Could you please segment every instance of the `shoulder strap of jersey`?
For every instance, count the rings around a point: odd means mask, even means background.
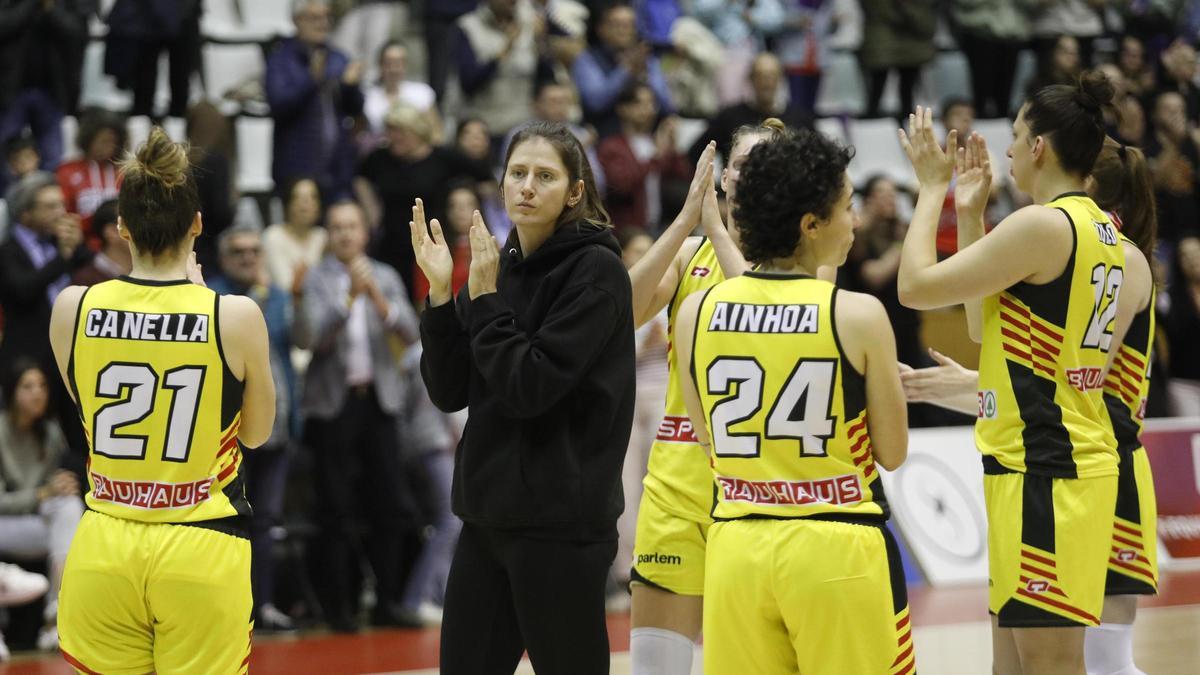
[[[87,296],[93,287],[88,285],[84,290],[80,297],[77,305],[75,309],[75,317],[71,324],[73,324],[67,369],[68,383],[75,400],[76,406],[78,406],[81,399],[76,381],[75,370],[75,352],[77,339],[80,331],[84,305]]]

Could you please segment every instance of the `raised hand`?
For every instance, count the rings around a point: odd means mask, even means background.
[[[909,115],[909,130],[899,129],[900,142],[913,167],[918,180],[923,186],[948,185],[955,170],[955,149],[957,145],[957,130],[950,130],[946,140],[946,151],[937,142],[933,129],[932,109],[917,106],[915,112]]]
[[[954,192],[956,208],[961,217],[968,217],[981,220],[987,205],[992,183],[992,176],[990,158],[985,139],[977,132],[973,132],[956,154],[957,177]]]
[[[452,290],[453,260],[443,234],[439,221],[435,219],[427,225],[422,201],[419,197],[412,208],[413,220],[409,222],[412,245],[417,263],[430,284],[429,300],[431,305],[436,306],[444,304],[452,299]]]
[[[714,140],[706,146],[697,162],[695,170],[684,205],[676,221],[691,231],[701,219],[702,212],[707,193],[713,191],[714,177],[713,159],[716,151],[716,144]]]
[[[469,231],[472,257],[469,270],[468,287],[472,301],[481,295],[495,292],[499,263],[499,249],[498,244],[485,225],[480,213],[477,209],[473,214],[472,224]]]

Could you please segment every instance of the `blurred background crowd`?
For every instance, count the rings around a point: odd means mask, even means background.
[[[94,284],[129,272],[132,258],[115,225],[120,161],[158,123],[192,148],[205,228],[196,252],[212,288],[257,299],[268,322],[278,401],[276,429],[267,445],[245,456],[253,523],[256,629],[279,632],[321,623],[341,632],[373,625],[415,627],[435,623],[458,524],[448,507],[453,451],[463,420],[432,408],[420,379],[417,319],[428,285],[415,265],[407,228],[415,197],[443,224],[456,259],[455,289],[468,278],[467,231],[476,208],[501,241],[510,229],[496,182],[509,142],[519,125],[535,119],[567,123],[585,146],[630,266],[681,208],[695,160],[710,139],[725,153],[735,128],[776,116],[791,126],[815,128],[857,148],[851,169],[863,225],[838,283],[879,296],[892,318],[902,362],[927,365],[930,346],[974,366],[961,309],[918,312],[902,307],[895,296],[900,247],[911,211],[915,181],[896,141],[897,119],[915,104],[934,106],[944,130],[979,131],[989,140],[995,174],[989,224],[1029,202],[1012,187],[1005,158],[1012,118],[1027,92],[1099,67],[1119,92],[1108,132],[1124,144],[1142,147],[1152,162],[1159,218],[1159,326],[1149,416],[1200,414],[1200,84],[1196,48],[1200,32],[1199,0],[124,0],[0,0],[0,380],[0,605],[39,600],[10,610],[2,628],[14,646],[52,648],[58,573],[81,509],[86,444],[51,357],[47,331],[53,297],[68,284]],[[661,413],[668,346],[664,316],[638,331],[639,416],[626,471],[640,475]],[[914,405],[913,425],[969,424],[971,419]],[[939,229],[939,252],[955,251],[955,215],[951,190]],[[627,600],[628,541],[613,570],[613,604]],[[639,494],[627,494],[621,537],[631,537]],[[344,293],[367,296],[364,311],[346,312]],[[402,284],[380,282],[375,265],[394,267]]]

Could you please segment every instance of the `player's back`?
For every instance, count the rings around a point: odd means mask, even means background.
[[[698,312],[692,359],[693,373],[710,433],[718,502],[713,517],[723,519],[759,516],[802,517],[825,515],[850,515],[882,520],[888,516],[887,504],[875,464],[866,419],[865,378],[844,355],[834,320],[837,289],[833,284],[801,275],[779,275],[750,272],[716,286],[705,295]]]
[[[89,509],[116,517],[147,522],[196,522],[250,515],[240,474],[241,450],[237,438],[243,386],[227,367],[219,337],[219,297],[215,292],[187,281],[150,281],[123,277],[88,288],[81,300],[68,371],[89,444],[88,477],[91,487],[86,499]]]

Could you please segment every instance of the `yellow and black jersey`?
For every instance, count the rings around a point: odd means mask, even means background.
[[[123,277],[88,288],[81,299],[68,371],[89,445],[87,505],[90,509],[119,518],[158,523],[195,523],[250,514],[241,474],[241,449],[238,438],[243,385],[228,369],[219,338],[219,296],[211,290],[184,280],[161,282]]]
[[[1150,382],[1151,351],[1156,327],[1154,311],[1155,295],[1153,291],[1147,307],[1135,316],[1115,357],[1104,384],[1104,398],[1116,438],[1118,451],[1122,454],[1129,453],[1141,447],[1140,437],[1144,423],[1145,411]]]
[[[653,493],[670,497],[663,503],[663,509],[675,511],[676,515],[708,517],[712,506],[712,478],[708,459],[703,449],[699,446],[677,382],[674,358],[668,358],[669,378],[665,401],[664,413],[650,454],[645,485]],[[668,310],[668,341],[670,352],[674,353],[676,321],[679,309],[684,299],[693,293],[710,288],[725,279],[710,239],[704,238],[683,272]]]
[[[886,519],[888,511],[867,428],[865,380],[843,354],[834,322],[837,289],[833,284],[804,275],[774,275],[750,272],[708,290],[699,308],[692,359],[692,371],[712,441],[711,452],[717,492],[714,519],[753,517],[869,516],[872,520]]]
[[[985,457],[985,470],[1008,470],[1059,478],[1081,478],[1116,475],[1117,467],[1116,443],[1102,395],[1104,370],[1111,345],[1126,257],[1116,228],[1107,215],[1084,193],[1068,193],[1046,204],[1065,213],[1071,224],[1075,244],[1064,272],[1052,282],[1040,286],[1022,282],[983,300],[983,339],[980,359],[979,416],[975,429],[976,443]]]

